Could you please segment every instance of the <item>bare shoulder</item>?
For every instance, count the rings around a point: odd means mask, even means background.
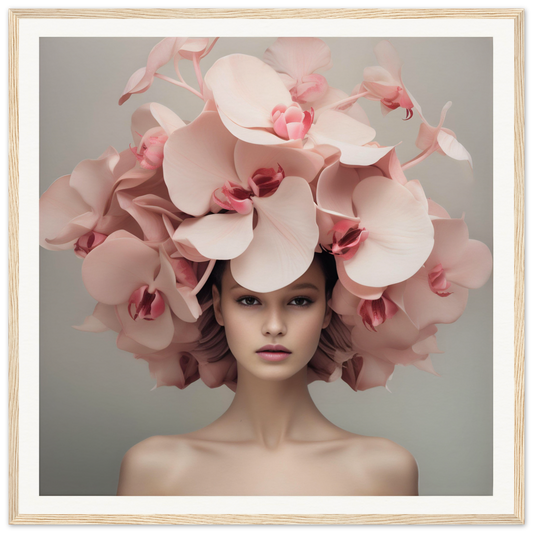
[[[418,495],[418,466],[416,460],[410,452],[398,444],[385,438],[373,437],[367,437],[362,440],[356,441],[357,455],[363,466],[371,494],[376,495]]]
[[[183,446],[182,440],[173,436],[153,436],[135,445],[126,452],[121,464],[117,495],[163,495],[171,479],[171,470],[168,465],[175,465],[180,462],[175,460],[182,455],[180,451]]]

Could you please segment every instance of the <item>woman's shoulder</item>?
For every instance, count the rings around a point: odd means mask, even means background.
[[[161,435],[150,437],[140,442],[129,449],[124,456],[121,465],[117,495],[148,495],[161,494],[164,489],[165,481],[173,476],[169,469],[169,464],[180,465],[175,459],[182,456],[185,448],[183,440],[176,436],[168,436]]]
[[[388,439],[380,437],[354,436],[347,448],[348,455],[352,455],[357,464],[362,466],[366,478],[371,484],[371,493],[378,495],[418,495],[418,465],[412,454],[402,446]]]

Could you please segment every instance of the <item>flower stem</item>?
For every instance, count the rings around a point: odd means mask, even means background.
[[[195,72],[199,86],[200,90],[200,92],[203,92],[203,79],[199,63],[199,59],[197,54],[193,54],[193,63]]]
[[[351,104],[355,103],[358,99],[364,96],[370,92],[368,91],[364,91],[362,92],[357,94],[336,102],[323,106],[318,109],[323,110],[331,108],[337,108],[344,105]]]
[[[183,88],[188,90],[203,100],[204,99],[202,94],[187,84],[185,83],[178,82],[178,81],[158,73],[155,73],[154,76],[169,82],[175,85]]]
[[[411,160],[402,165],[401,166],[402,172],[416,165],[425,159],[435,151],[437,143],[433,141],[433,144],[429,147],[423,151],[417,156]]]

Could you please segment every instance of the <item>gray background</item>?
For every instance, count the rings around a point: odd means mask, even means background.
[[[211,390],[198,381],[183,391],[166,387],[151,391],[153,384],[145,362],[115,348],[115,333],[90,334],[71,329],[92,312],[95,303],[85,290],[81,278],[81,260],[71,252],[53,252],[40,249],[40,495],[113,495],[116,491],[121,458],[130,447],[151,435],[187,433],[210,423],[227,409],[234,395],[227,387]],[[445,353],[431,356],[439,378],[411,367],[397,367],[389,384],[392,394],[381,387],[356,394],[343,381],[311,383],[310,390],[319,408],[333,423],[352,432],[389,438],[407,448],[419,462],[421,495],[492,495],[492,382],[492,277],[482,289],[471,291],[467,308],[458,323],[439,326],[438,344]],[[160,38],[40,38],[40,176],[41,194],[59,177],[70,173],[80,160],[98,158],[110,144],[120,151],[130,144],[130,116],[140,104],[156,100],[172,109],[184,120],[193,120],[202,109],[202,102],[189,92],[157,79],[147,93],[134,96],[120,108],[117,103],[130,74],[146,64],[147,55]],[[467,178],[463,164],[436,154],[407,172],[408,179],[420,179],[427,195],[443,205],[454,218],[465,213],[471,238],[482,240],[492,249],[492,40],[485,38],[392,38],[392,42],[404,60],[403,81],[419,102],[430,125],[437,125],[443,104],[453,101],[444,125],[455,132],[474,160],[474,179]],[[333,68],[325,74],[330,84],[349,93],[362,79],[363,67],[377,64],[372,50],[382,37],[370,38],[324,38],[332,50]],[[414,144],[420,123],[416,116],[404,123],[401,109],[382,118],[378,103],[362,101],[382,146],[404,141],[396,150],[402,163],[419,153]],[[230,53],[246,53],[261,57],[274,38],[222,38],[202,64],[204,74],[217,58]],[[183,60],[182,74],[195,86],[191,65]],[[175,78],[171,64],[160,71]]]

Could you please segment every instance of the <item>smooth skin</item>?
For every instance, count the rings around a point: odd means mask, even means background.
[[[389,440],[353,434],[334,425],[322,415],[312,400],[307,385],[307,364],[316,351],[321,331],[331,321],[331,309],[326,305],[325,278],[319,263],[315,260],[305,274],[288,286],[270,293],[255,293],[244,288],[235,281],[228,266],[223,274],[221,294],[213,285],[213,302],[216,321],[225,328],[228,344],[237,361],[239,378],[234,400],[226,412],[209,426],[189,434],[151,437],[132,447],[122,461],[117,495],[418,495],[418,469],[415,459],[407,450]],[[293,353],[283,361],[265,361],[255,353],[266,344],[281,344]]]

